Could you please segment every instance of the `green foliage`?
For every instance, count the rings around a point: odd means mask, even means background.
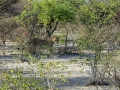
[[[118,6],[118,2],[112,2],[112,1],[108,3],[104,1],[100,1],[92,0],[92,3],[88,3],[81,5],[79,11],[80,15],[80,19],[84,24],[89,25],[93,25],[93,24],[101,26],[102,25],[107,25],[115,22],[116,10],[116,9],[120,8]]]
[[[64,62],[58,61],[59,62],[55,62],[49,61],[51,62],[40,62],[38,63],[38,67],[40,71],[40,77],[45,77],[47,79],[47,83],[49,88],[54,87],[55,87],[56,84],[60,82],[64,82],[63,83],[67,80],[66,76],[60,73],[61,72],[64,72],[62,71],[67,69],[67,66],[64,65]],[[58,71],[59,69],[60,71],[60,72]]]
[[[39,29],[45,27],[47,33],[49,37],[50,37],[55,30],[56,30],[58,23],[59,22],[73,22],[75,19],[75,13],[74,9],[75,10],[74,6],[70,3],[66,1],[64,3],[60,2],[58,1],[60,0],[39,0],[41,1],[35,0],[33,1],[29,0],[27,6],[26,4],[25,9],[21,14],[21,15],[17,17],[17,19],[18,23],[23,24],[21,25],[28,29]]]
[[[97,79],[98,67],[99,62],[103,59],[102,52],[103,51],[105,47],[104,47],[103,43],[109,42],[110,41],[115,42],[115,37],[114,39],[115,31],[113,29],[112,24],[113,26],[116,22],[117,10],[118,12],[120,8],[118,3],[120,2],[118,1],[119,2],[109,0],[107,1],[101,0],[103,1],[95,0],[90,0],[89,2],[83,3],[83,4],[79,6],[78,16],[80,20],[84,26],[85,28],[84,35],[81,35],[80,39],[79,40],[79,46],[80,50],[85,50],[92,51],[92,55],[93,53],[94,57],[89,56],[87,59],[89,62],[90,60],[90,65],[92,68],[93,79],[95,80]],[[110,36],[113,35],[112,37]]]
[[[27,5],[26,3],[24,7],[26,8],[20,15],[16,17],[16,21],[20,24],[27,29],[30,29],[32,26],[32,24],[35,24],[37,20],[36,19],[37,12],[34,10],[36,9],[35,4],[33,7],[32,3],[29,3],[31,2],[27,0]]]
[[[35,89],[40,90],[44,90],[45,88],[46,87],[39,86],[37,85],[41,83],[37,80],[36,79],[36,78],[32,76],[30,77],[29,78],[24,76],[24,72],[21,70],[17,68],[16,70],[12,69],[11,69],[6,73],[5,73],[3,78],[4,78],[2,85],[0,86],[0,90],[17,90],[15,89],[22,90],[31,90]]]
[[[68,22],[73,21],[74,17],[74,10],[73,12],[74,8],[69,2],[66,2],[62,3],[55,1],[57,0],[52,0],[46,1],[48,0],[42,0],[39,5],[40,5],[41,9],[40,7],[40,12],[41,12],[38,17],[40,21],[42,21],[46,26],[52,19],[56,21]]]
[[[64,65],[64,62],[54,62],[50,61],[52,62],[40,62],[34,63],[34,66],[33,63],[29,63],[28,67],[29,66],[33,67],[31,68],[26,68],[25,71],[22,67],[22,69],[17,67],[16,68],[12,68],[6,72],[2,75],[1,75],[0,79],[2,79],[2,84],[1,82],[0,90],[46,90],[55,88],[55,85],[59,83],[60,83],[64,82],[63,83],[67,80],[65,76],[62,74],[60,73],[64,70],[67,69],[67,66]],[[36,70],[37,70],[37,72],[33,72]]]
[[[109,32],[112,32],[109,30],[113,27],[112,26],[110,27],[111,24],[115,24],[116,21],[117,11],[119,11],[120,7],[119,6],[119,1],[117,2],[113,0],[112,1],[110,0],[106,1],[102,0],[103,1],[99,0],[101,1],[96,0],[92,0],[89,2],[85,3],[85,2],[81,5],[79,7],[79,12],[78,10],[80,21],[85,27],[86,30],[82,32],[86,33],[84,34],[86,35],[82,35],[84,36],[80,38],[79,43],[80,47],[82,46],[83,49],[87,48],[91,49],[90,48],[96,51],[99,50],[103,50],[102,43],[106,41],[107,41],[105,37],[108,37],[109,35],[108,31]],[[108,38],[107,38],[108,40],[110,39]]]

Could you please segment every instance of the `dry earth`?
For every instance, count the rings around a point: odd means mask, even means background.
[[[63,61],[65,66],[69,67],[68,68],[63,70],[64,71],[58,70],[61,74],[65,75],[68,79],[67,81],[61,84],[59,84],[56,86],[60,89],[58,90],[118,90],[114,88],[116,87],[108,86],[86,86],[88,82],[89,84],[90,79],[90,75],[91,71],[89,66],[85,64],[81,63],[79,63],[79,64],[74,61],[74,60],[72,61],[68,59],[47,59],[43,61],[46,62],[50,62]],[[18,62],[16,60],[14,61],[7,61],[2,63],[2,68],[7,69],[14,68],[18,67],[16,68],[20,68],[26,71],[28,70],[32,70],[34,73],[35,75],[38,71],[38,70],[36,66],[36,64],[30,64],[29,66],[28,62],[22,62],[24,63]]]
[[[53,58],[47,58],[42,60],[45,62],[49,62],[54,61],[52,62],[60,61],[64,62],[64,65],[68,67],[68,68],[62,71],[62,73],[60,70],[60,73],[68,77],[68,80],[64,83],[63,84],[59,84],[58,87],[61,90],[118,90],[115,87],[111,86],[86,86],[88,82],[89,83],[91,75],[91,70],[89,66],[83,61],[85,61],[84,57],[83,59],[78,59],[80,60],[76,62],[76,60],[79,60],[75,58],[80,57],[77,55],[65,55],[61,56],[56,56]],[[38,69],[36,68],[36,64],[30,64],[29,66],[28,62],[21,62],[12,57],[11,53],[14,54],[13,49],[9,48],[6,47],[5,50],[7,49],[7,51],[5,51],[5,55],[3,57],[2,52],[3,54],[2,49],[1,47],[1,56],[0,58],[1,62],[0,66],[1,66],[0,72],[2,73],[2,69],[6,70],[4,69],[16,68],[16,67],[24,69],[26,72],[29,69],[31,69],[36,73]]]

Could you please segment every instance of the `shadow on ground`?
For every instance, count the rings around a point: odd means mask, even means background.
[[[89,77],[75,77],[73,78],[67,78],[69,79],[65,82],[61,84],[56,85],[56,87],[60,88],[60,87],[73,86],[85,86],[89,80]]]

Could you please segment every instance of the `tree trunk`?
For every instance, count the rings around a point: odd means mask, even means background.
[[[67,31],[65,41],[65,50],[64,52],[66,55],[67,51],[67,41],[68,33],[68,29]]]

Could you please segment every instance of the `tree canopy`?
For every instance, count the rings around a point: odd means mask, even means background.
[[[75,9],[73,5],[69,2],[65,1],[66,2],[62,2],[59,0],[39,0],[41,1],[36,0],[34,1],[29,1],[29,3],[30,4],[26,5],[26,8],[18,18],[18,20],[23,26],[24,24],[24,27],[31,29],[35,29],[36,26],[40,26],[42,25],[46,30],[47,35],[49,38],[56,29],[59,22],[71,22],[75,21],[75,14],[74,9]]]
[[[84,4],[80,6],[79,13],[80,17],[80,21],[83,21],[81,22],[87,25],[91,25],[95,24],[98,25],[99,23],[99,26],[105,25],[109,25],[114,23],[115,22],[115,18],[117,15],[116,11],[117,11],[119,7],[120,9],[118,2],[112,1],[108,0],[108,2],[103,0],[104,1],[99,0],[101,1],[94,0],[90,0],[92,1],[89,3],[84,3]]]

